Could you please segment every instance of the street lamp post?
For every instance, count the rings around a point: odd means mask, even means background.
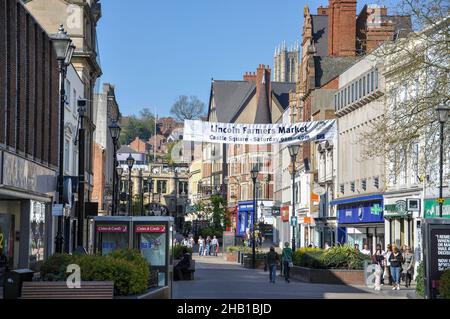
[[[121,185],[121,178],[123,173],[123,169],[121,166],[117,166],[116,169],[117,176],[118,182],[116,187],[117,189],[117,193],[115,194],[119,194],[120,193]],[[116,204],[115,202],[116,212],[115,210],[114,214],[117,215],[118,207],[120,203],[120,196],[116,196]]]
[[[300,146],[301,145],[293,144],[288,147],[291,158],[292,166],[292,181],[293,179],[292,186],[292,216],[291,215],[292,220],[292,249],[294,252],[296,248],[295,237],[295,225],[293,221],[294,220],[292,217],[295,216],[295,166],[296,158],[298,154]]]
[[[128,182],[129,182],[128,188],[129,193],[128,204],[128,216],[132,216],[132,193],[131,176],[131,172],[135,161],[130,152],[128,159],[127,157],[127,163],[129,171],[129,178]]]
[[[443,157],[444,135],[444,126],[445,124],[448,119],[450,108],[440,106],[436,109],[438,113],[440,125],[440,165],[439,172],[440,176],[439,197],[438,202],[439,200],[439,217],[442,218],[443,216],[443,205],[444,201],[443,194],[443,164],[444,160]]]
[[[148,215],[150,215],[150,205],[152,201],[152,196],[153,188],[152,181],[152,177],[150,177],[152,176],[148,177],[147,181],[148,185],[148,194],[149,192],[148,201],[149,205],[148,206],[149,208]]]
[[[144,215],[143,210],[144,212],[144,202],[143,181],[143,176],[142,169],[139,169],[139,182],[138,180],[139,185],[138,189],[140,194],[140,207],[141,209],[140,216],[142,216]]]
[[[72,41],[65,31],[62,23],[57,33],[51,36],[51,39],[58,63],[59,79],[59,108],[60,112],[59,123],[59,165],[58,188],[58,202],[64,206],[63,190],[64,186],[64,140],[65,142],[64,133],[64,120],[65,88],[65,80],[67,67],[70,63],[72,56],[75,47],[71,43]],[[58,216],[58,226],[57,235],[55,239],[55,251],[58,253],[62,253],[64,240],[63,231],[63,224],[64,208],[62,216]]]
[[[259,171],[258,172],[258,167],[256,164],[251,171],[251,176],[253,183],[253,206],[252,227],[252,265],[255,270],[256,268],[256,253],[255,242],[255,238],[256,208],[256,183]]]
[[[78,100],[79,125],[78,140],[78,146],[79,150],[78,159],[78,195],[77,212],[78,224],[77,245],[79,249],[83,250],[83,243],[84,203],[84,199],[85,167],[85,137],[84,118],[86,111],[87,100]]]
[[[117,158],[116,160],[117,145],[120,134],[121,129],[119,125],[118,125],[116,121],[114,121],[109,125],[109,129],[113,143],[113,168],[112,172],[113,176],[113,183],[112,190],[113,188],[112,197],[112,208],[111,215],[116,215],[116,199],[117,195],[116,188],[116,176]]]

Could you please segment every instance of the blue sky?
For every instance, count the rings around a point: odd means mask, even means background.
[[[195,95],[207,105],[209,97],[211,78],[227,80],[240,80],[244,71],[255,71],[258,64],[273,65],[273,55],[275,47],[284,40],[289,45],[300,39],[304,5],[308,2],[311,12],[315,13],[318,6],[327,5],[329,1],[269,0],[136,0],[131,1],[115,0],[103,0],[102,5],[102,17],[97,27],[100,57],[103,74],[101,81],[115,84],[117,98],[123,115],[137,114],[142,108],[156,108],[157,114],[161,116],[169,115],[169,109],[179,95]],[[366,1],[358,1],[358,13]]]

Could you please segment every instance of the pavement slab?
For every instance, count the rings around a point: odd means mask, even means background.
[[[202,257],[194,256],[196,263],[195,279],[191,281],[177,281],[173,283],[173,299],[180,299],[406,299],[407,292],[412,290],[405,289],[398,291],[392,291],[390,286],[384,287],[382,291],[376,292],[372,289],[364,287],[341,285],[317,284],[309,283],[293,280],[288,284],[277,274],[276,284],[269,283],[269,273],[262,270],[247,269],[238,264],[224,261],[222,256],[215,257],[209,256]]]

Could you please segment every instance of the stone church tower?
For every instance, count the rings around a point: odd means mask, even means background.
[[[275,49],[274,58],[274,69],[273,82],[296,82],[298,79],[299,53],[299,46],[298,42],[291,46],[288,51],[286,47],[285,42],[284,42]]]

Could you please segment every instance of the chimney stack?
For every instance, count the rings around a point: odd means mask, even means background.
[[[328,15],[328,27],[329,31],[328,46],[328,54],[331,56],[355,56],[356,52],[356,8],[357,0],[329,0]]]

